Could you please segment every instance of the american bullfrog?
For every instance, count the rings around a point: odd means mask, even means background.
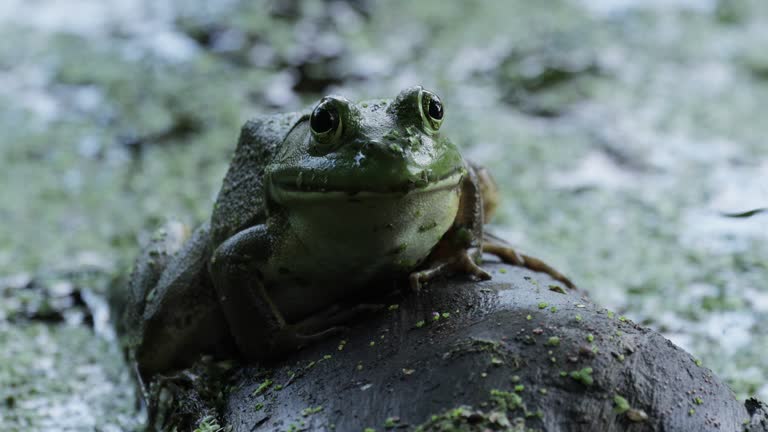
[[[497,204],[497,188],[487,170],[467,162],[453,143],[440,130],[446,113],[438,95],[417,86],[403,90],[395,99],[354,103],[340,96],[326,96],[309,112],[260,116],[245,124],[209,221],[188,236],[174,225],[156,235],[137,262],[129,283],[132,297],[127,314],[131,350],[142,377],[183,365],[205,352],[233,351],[250,360],[265,361],[334,332],[358,308],[367,296],[402,286],[417,291],[435,277],[460,273],[479,279],[492,278],[480,265],[483,253],[494,254],[506,262],[547,273],[571,288],[571,281],[540,260],[522,254],[482,229]]]

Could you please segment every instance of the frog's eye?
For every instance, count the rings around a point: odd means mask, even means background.
[[[313,135],[317,142],[323,145],[331,145],[338,137],[341,133],[342,126],[340,114],[332,99],[324,99],[316,106],[311,115],[310,120],[310,127]]]
[[[422,90],[419,95],[421,116],[424,123],[428,130],[435,132],[440,128],[444,115],[443,104],[438,96],[426,90]]]

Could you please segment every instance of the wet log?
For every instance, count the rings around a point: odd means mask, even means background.
[[[217,418],[235,431],[313,430],[323,431],[442,430],[649,431],[765,430],[768,419],[765,405],[757,401],[738,402],[729,388],[699,361],[657,333],[596,305],[578,291],[569,290],[543,275],[490,262],[494,280],[477,282],[461,279],[436,281],[419,294],[400,295],[379,310],[351,323],[348,332],[309,346],[273,367],[239,366],[226,372],[226,385],[218,395]]]

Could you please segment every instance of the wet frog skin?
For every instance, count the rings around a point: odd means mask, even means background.
[[[393,287],[392,281],[404,281],[415,291],[430,280],[441,275],[466,274],[482,280],[492,277],[479,266],[482,252],[498,255],[504,262],[542,271],[572,287],[568,279],[538,259],[520,254],[500,239],[483,232],[483,225],[493,212],[497,199],[496,187],[487,171],[464,160],[455,145],[439,131],[445,112],[440,98],[419,86],[404,89],[395,99],[353,103],[340,96],[325,96],[310,113],[293,113],[259,117],[245,124],[210,220],[188,237],[177,229],[158,234],[138,261],[129,283],[132,299],[127,316],[128,326],[134,330],[128,344],[141,375],[145,376],[187,364],[201,353],[234,351],[250,360],[269,360],[336,331],[358,308],[339,305]]]

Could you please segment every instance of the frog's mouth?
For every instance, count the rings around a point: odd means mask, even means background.
[[[462,166],[439,178],[426,180],[426,175],[423,181],[410,181],[404,184],[392,185],[386,188],[378,187],[369,187],[351,182],[355,188],[337,188],[326,183],[320,184],[312,182],[308,183],[303,180],[304,175],[300,174],[293,176],[284,175],[278,176],[270,176],[268,180],[270,196],[275,202],[284,204],[299,200],[303,201],[314,200],[332,200],[337,199],[341,200],[356,201],[401,196],[414,193],[426,193],[457,188],[466,172]]]

